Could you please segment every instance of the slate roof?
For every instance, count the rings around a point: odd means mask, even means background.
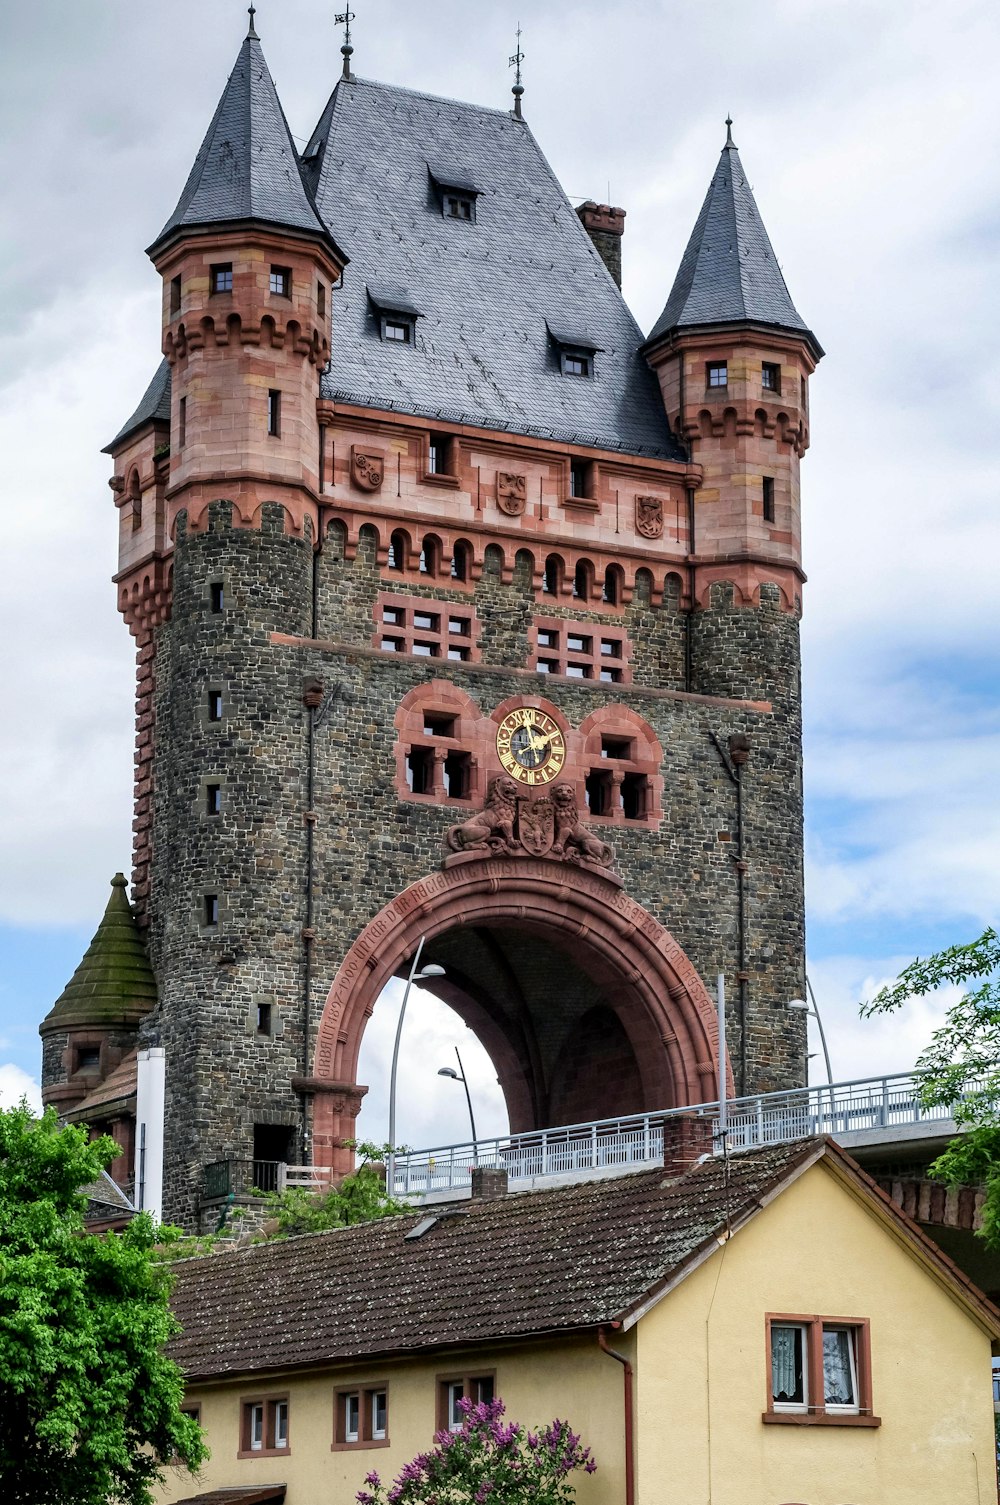
[[[105,913],[85,954],[73,975],[40,1027],[42,1032],[67,1026],[121,1024],[135,1023],[154,1007],[157,999],[156,984],[142,935],[136,923],[127,895],[127,880],[119,872],[112,881],[112,891]]]
[[[171,413],[171,370],[168,360],[164,357],[135,411],[110,443],[101,452],[112,454],[126,439],[150,422],[158,421],[169,425]]]
[[[332,400],[649,456],[683,458],[669,430],[655,378],[640,354],[641,332],[525,122],[504,111],[461,103],[354,77],[339,82],[305,151],[303,169],[320,213],[351,261],[333,300],[331,358],[321,395]],[[384,341],[365,286],[406,288],[421,313],[412,345]],[[594,379],[564,377],[546,327],[585,331],[599,349]],[[437,184],[473,183],[478,191],[474,222],[443,218]]]
[[[184,1331],[168,1347],[190,1380],[435,1347],[590,1328],[624,1316],[720,1232],[728,1215],[734,1224],[795,1167],[823,1154],[823,1142],[813,1139],[731,1157],[728,1196],[722,1159],[709,1160],[678,1179],[667,1179],[661,1169],[565,1187],[455,1204],[422,1236],[408,1240],[405,1235],[438,1209],[326,1233],[270,1242],[177,1265],[172,1307]]]
[[[770,242],[731,134],[726,142],[666,304],[649,337],[650,342],[674,328],[750,321],[810,333],[794,306]]]
[[[153,245],[157,246],[175,229],[251,219],[329,237],[302,182],[297,151],[255,31],[251,29],[242,46],[235,65],[177,205]]]

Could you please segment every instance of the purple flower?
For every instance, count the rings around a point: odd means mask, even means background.
[[[375,1488],[381,1488],[380,1476],[376,1471],[372,1470],[365,1477],[365,1483]]]

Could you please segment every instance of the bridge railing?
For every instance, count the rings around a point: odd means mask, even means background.
[[[664,1130],[671,1120],[682,1116],[709,1119],[712,1142],[721,1149],[719,1103],[710,1103],[431,1148],[397,1155],[393,1191],[405,1195],[469,1188],[473,1167],[503,1167],[512,1181],[632,1168],[662,1162]],[[938,1120],[947,1133],[953,1110],[947,1107],[924,1108],[920,1100],[921,1073],[901,1074],[727,1100],[726,1144],[730,1150],[743,1150],[812,1135],[841,1135],[907,1127]]]

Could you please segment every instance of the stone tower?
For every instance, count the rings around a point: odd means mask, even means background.
[[[604,261],[624,212],[574,213],[520,114],[456,103],[344,74],[299,157],[252,27],[176,210],[149,251],[163,279],[163,363],[141,405],[110,447],[121,532],[119,602],[139,649],[133,909],[147,937],[159,998],[141,1033],[166,1052],[166,1215],[191,1226],[213,1224],[221,1197],[254,1184],[254,1163],[299,1159],[341,1170],[365,1086],[356,1080],[359,1045],[379,992],[416,952],[446,969],[435,989],[476,1032],[495,1062],[515,1132],[712,1098],[718,1046],[709,983],[727,974],[731,1092],[794,1086],[804,1079],[804,1021],[784,1005],[803,990],[798,461],[807,444],[806,380],[821,352],[790,301],[730,138],[661,319],[645,340]]]

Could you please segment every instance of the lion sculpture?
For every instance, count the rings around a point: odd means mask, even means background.
[[[573,862],[591,862],[603,867],[610,867],[613,861],[613,849],[584,826],[579,817],[575,795],[571,787],[567,785],[560,785],[553,790],[551,796],[555,809],[555,838],[551,852]]]
[[[480,846],[497,853],[509,853],[516,848],[514,829],[517,810],[517,790],[513,780],[505,776],[493,779],[488,787],[484,808],[465,822],[451,827],[446,834],[446,844],[452,852],[463,852]]]

